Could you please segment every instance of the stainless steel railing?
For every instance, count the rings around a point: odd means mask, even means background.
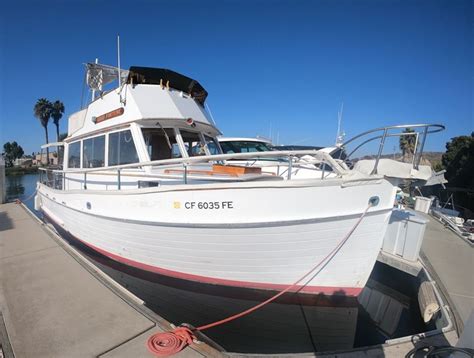
[[[346,174],[348,170],[341,160],[334,159],[329,153],[319,150],[300,150],[296,151],[277,151],[224,154],[159,160],[104,167],[90,168],[75,168],[63,170],[57,169],[40,168],[40,181],[49,186],[65,189],[65,174],[84,174],[83,188],[87,190],[87,175],[92,173],[116,171],[116,185],[119,191],[122,187],[122,171],[126,169],[142,169],[148,167],[158,167],[162,169],[182,166],[182,180],[186,185],[189,180],[189,166],[194,164],[211,163],[221,163],[233,159],[255,159],[276,158],[279,162],[286,162],[286,175],[288,180],[292,179],[292,170],[297,163],[299,157],[310,154],[314,159],[313,163],[319,163],[322,171],[321,179],[325,178],[325,173],[329,168],[338,175]],[[341,145],[343,149],[361,139],[361,143],[346,156],[350,159],[356,151],[368,143],[380,139],[379,146],[372,174],[377,174],[377,168],[384,149],[386,137],[416,136],[412,166],[417,170],[419,166],[427,135],[442,131],[445,127],[439,124],[413,124],[411,125],[401,125],[382,127],[364,132],[350,139]],[[158,175],[150,175],[143,171],[141,176],[158,178]],[[414,132],[403,132],[408,128]]]
[[[425,144],[427,135],[445,130],[445,126],[440,124],[410,124],[406,125],[399,125],[383,127],[370,130],[362,133],[350,139],[342,144],[342,148],[347,148],[349,144],[355,143],[357,140],[369,137],[355,147],[347,156],[349,160],[357,150],[369,143],[378,139],[380,140],[372,174],[376,174],[378,165],[384,149],[386,139],[390,137],[415,136],[415,141],[412,164],[414,169],[418,169]],[[404,131],[408,129],[414,130],[412,132]]]
[[[181,165],[183,169],[182,178],[183,183],[187,184],[189,175],[189,166],[193,164],[214,163],[221,163],[227,160],[234,159],[245,159],[276,158],[287,163],[288,167],[287,173],[287,179],[291,180],[292,170],[299,156],[310,155],[314,158],[314,163],[319,162],[325,166],[329,165],[334,172],[341,175],[347,171],[341,164],[327,153],[316,150],[304,150],[300,151],[278,151],[262,152],[240,153],[226,154],[181,158],[169,159],[135,163],[104,167],[60,170],[56,169],[40,168],[40,180],[43,184],[57,188],[65,189],[65,174],[83,174],[83,189],[87,189],[87,175],[91,173],[109,172],[114,171],[116,174],[116,186],[119,191],[122,187],[122,171],[126,169],[141,169],[147,167],[157,167],[161,169],[171,168],[175,168]],[[162,175],[150,175],[142,171],[141,176],[155,178],[164,176]],[[57,185],[57,179],[55,179],[59,174],[61,177],[61,186]]]

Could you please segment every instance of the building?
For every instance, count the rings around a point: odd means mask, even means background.
[[[37,153],[33,159],[32,161],[32,165],[35,166],[43,165],[47,164],[46,156],[46,152],[42,152],[44,153]],[[49,152],[49,165],[58,165],[58,156],[57,152]]]
[[[21,158],[17,158],[13,163],[14,166],[17,167],[31,167],[33,164],[33,159],[35,159],[31,156],[25,156]]]

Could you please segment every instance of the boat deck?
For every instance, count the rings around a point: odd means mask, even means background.
[[[0,343],[6,357],[152,357],[146,347],[146,341],[154,333],[168,328],[169,324],[162,318],[147,309],[139,299],[133,296],[88,264],[81,255],[46,228],[21,205],[12,203],[0,205]],[[180,357],[218,356],[220,353],[203,343],[186,349],[179,354]]]

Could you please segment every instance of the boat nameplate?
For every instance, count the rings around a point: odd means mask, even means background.
[[[111,119],[121,115],[124,113],[124,108],[122,107],[106,113],[97,117],[92,117],[92,121],[96,124],[100,123],[109,119]]]

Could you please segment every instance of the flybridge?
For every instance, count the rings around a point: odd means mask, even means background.
[[[198,81],[168,69],[143,67],[131,66],[128,72],[127,83],[134,84],[154,84],[168,87],[187,93],[202,105],[204,105],[205,100],[207,97],[208,93]]]
[[[91,100],[82,110],[71,115],[69,119],[68,136],[78,136],[91,135],[100,131],[116,129],[120,126],[128,125],[133,122],[155,126],[159,124],[170,127],[179,126],[191,127],[212,136],[219,133],[204,105],[208,93],[198,81],[168,69],[132,66],[129,70],[123,70],[118,67],[110,66],[97,63],[86,63],[87,75],[87,84],[92,93]]]
[[[122,70],[116,67],[95,63],[87,63],[87,85],[94,91],[103,91],[104,86],[115,81],[120,77],[120,82],[119,86],[125,83],[133,85],[144,84],[161,85],[162,87],[171,88],[186,93],[195,99],[199,104],[203,105],[207,97],[208,93],[198,81],[174,71],[168,69],[132,66],[129,70]]]

